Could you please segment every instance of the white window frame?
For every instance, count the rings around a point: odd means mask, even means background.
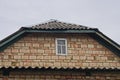
[[[56,55],[67,55],[67,39],[65,38],[56,38]],[[57,49],[58,46],[57,41],[59,40],[65,40],[65,45],[66,51],[65,49],[66,54],[62,53],[58,53],[58,47]]]

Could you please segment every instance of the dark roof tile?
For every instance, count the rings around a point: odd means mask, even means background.
[[[52,21],[47,22],[36,25],[35,25],[30,28],[35,29],[54,29],[52,30],[57,29],[76,29],[80,30],[85,29],[87,30],[92,29],[96,29],[98,28],[93,28],[80,25],[73,24],[69,23],[61,22],[56,20],[52,20]]]

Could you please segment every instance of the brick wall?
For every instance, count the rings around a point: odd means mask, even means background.
[[[92,67],[97,68],[97,67],[101,68],[105,67],[108,68],[112,68],[116,67],[120,69],[120,58],[113,53],[105,47],[100,44],[95,40],[90,37],[89,35],[85,34],[39,34],[35,33],[37,34],[29,34],[27,35],[8,47],[4,51],[0,53],[0,68],[1,66],[10,67],[8,66],[17,67],[15,66],[22,67],[22,66],[27,67],[32,66],[33,68],[36,67],[55,67],[59,68],[62,67],[66,68],[68,67],[72,68],[74,67],[78,68],[80,67],[84,68],[86,67],[90,68]],[[66,38],[67,40],[68,51],[68,55],[64,56],[56,55],[55,46],[55,38]]]
[[[21,71],[16,71],[10,72],[12,73],[8,76],[4,76],[0,75],[0,80],[120,80],[120,72],[117,72],[117,73],[113,71],[114,72],[98,72],[96,71],[92,72],[91,76],[86,76],[85,72],[81,72],[67,71],[57,71],[51,70],[53,71],[41,71],[37,72],[33,71],[35,72],[31,71],[23,71],[25,72]]]

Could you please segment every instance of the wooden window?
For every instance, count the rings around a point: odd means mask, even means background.
[[[67,40],[64,38],[56,38],[56,54],[59,55],[67,55]]]

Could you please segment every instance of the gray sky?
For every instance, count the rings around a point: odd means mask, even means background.
[[[99,28],[99,30],[116,42],[119,44],[120,44],[120,0],[0,0],[0,40],[6,37],[19,29],[20,27],[25,26],[37,24],[47,21],[51,19],[56,19],[60,21],[67,22],[84,25],[86,26]]]

